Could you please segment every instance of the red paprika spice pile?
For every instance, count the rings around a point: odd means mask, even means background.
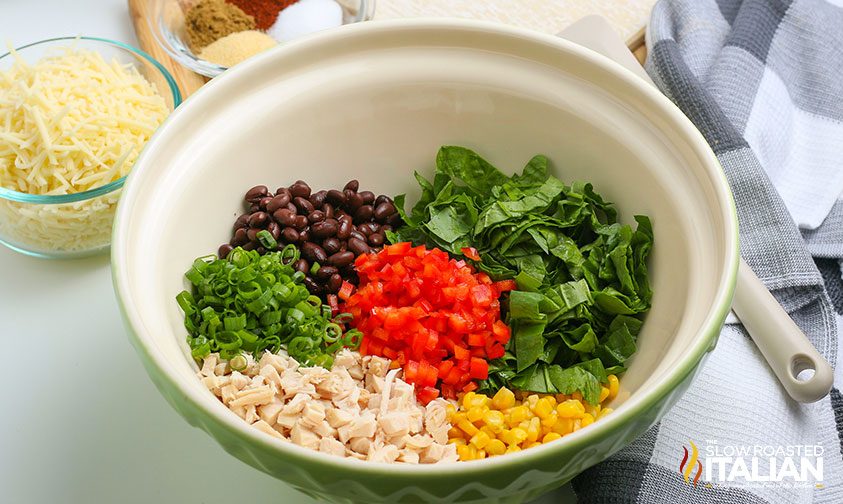
[[[274,24],[280,11],[296,2],[298,0],[225,0],[229,3],[235,5],[247,14],[253,16],[255,20],[257,29],[265,31]]]
[[[493,282],[485,273],[476,273],[471,265],[462,260],[451,259],[446,252],[438,249],[427,250],[424,246],[412,247],[409,242],[385,246],[380,253],[359,256],[355,263],[360,282],[357,291],[351,294],[351,287],[341,290],[339,295],[346,300],[343,310],[353,314],[352,325],[365,334],[360,349],[361,353],[386,357],[404,369],[404,380],[415,385],[419,401],[424,404],[441,395],[455,399],[458,392],[467,392],[477,388],[476,380],[486,379],[488,375],[488,360],[503,357],[511,330],[500,318],[500,294],[515,288],[514,281]]]

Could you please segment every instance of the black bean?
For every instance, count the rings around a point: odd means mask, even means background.
[[[301,247],[301,252],[309,261],[313,262],[317,262],[321,264],[325,263],[327,261],[328,257],[325,251],[318,245],[312,242],[303,242],[303,244]]]
[[[267,187],[263,185],[259,185],[253,187],[247,191],[244,198],[246,202],[253,203],[257,203],[262,197],[268,196],[269,192]]]
[[[356,256],[367,253],[370,251],[365,239],[360,239],[355,237],[348,240],[348,251],[354,256]]]
[[[249,210],[248,208],[250,214],[261,210],[260,207],[261,206],[257,203],[252,203],[251,205],[250,203]]]
[[[385,233],[388,231],[392,231],[393,229],[393,227],[392,226],[387,224],[380,227],[380,231],[384,233]]]
[[[385,195],[378,195],[376,199],[375,198],[374,206],[376,207],[382,203],[387,201],[388,197]]]
[[[299,241],[303,243],[304,242],[310,241],[310,237],[311,237],[309,228],[305,229],[299,233]]]
[[[281,208],[286,206],[290,201],[289,193],[285,194],[281,194],[274,196],[266,206],[266,212],[272,213]]]
[[[372,205],[366,204],[358,208],[354,215],[354,223],[360,224],[371,221],[373,216],[374,212]]]
[[[316,273],[316,278],[323,281],[329,279],[333,275],[338,273],[338,269],[333,266],[326,265],[321,267]]]
[[[312,203],[307,199],[303,197],[294,197],[293,202],[300,213],[304,214],[308,214],[314,211],[314,207]]]
[[[254,213],[249,217],[248,222],[249,226],[253,228],[262,228],[267,226],[269,219],[269,215],[265,212],[259,211]]]
[[[338,273],[331,276],[328,280],[326,286],[326,290],[331,293],[337,293],[340,289],[342,285],[343,280],[342,276]]]
[[[300,259],[294,263],[294,269],[301,272],[306,274],[308,273],[310,269],[310,265],[306,259],[300,258],[302,259]]]
[[[322,206],[322,210],[324,213],[326,218],[334,218],[334,207],[330,203],[326,203]]]
[[[233,247],[229,244],[224,244],[219,247],[218,251],[218,255],[220,259],[225,259],[228,255],[233,249],[235,247]]]
[[[292,227],[286,227],[282,230],[281,235],[284,241],[288,243],[293,244],[297,243],[300,239],[300,235],[298,231]]]
[[[388,202],[383,202],[375,207],[373,216],[376,220],[381,222],[385,221],[388,217],[396,212],[396,210],[393,204]]]
[[[230,242],[231,246],[241,246],[247,243],[248,239],[247,235],[246,228],[241,228],[236,230]]]
[[[287,204],[286,208],[288,209],[295,214],[298,213],[298,209],[292,201],[291,201]]]
[[[322,242],[322,246],[329,255],[333,254],[340,251],[341,246],[341,242],[337,239],[333,237],[329,237]]]
[[[337,220],[331,219],[312,224],[310,228],[312,236],[315,238],[322,239],[337,235],[338,225]]]
[[[318,295],[322,293],[322,287],[311,277],[307,276],[304,280],[304,284],[307,289],[310,293],[314,295]]]
[[[354,253],[350,251],[346,251],[342,252],[338,252],[330,256],[327,260],[329,264],[337,268],[341,268],[347,266],[353,262],[355,257]]]
[[[326,201],[338,207],[339,207],[345,204],[347,199],[346,194],[341,191],[337,190],[329,190],[326,195]]]
[[[257,246],[256,242],[249,242],[242,245],[243,250],[249,251],[254,250]]]
[[[272,221],[271,220],[267,226],[267,229],[276,241],[279,237],[281,233],[281,226],[276,222]]]
[[[298,180],[293,184],[289,187],[290,193],[294,198],[297,197],[309,198],[311,194],[311,189],[309,185],[302,181]]]
[[[248,221],[250,214],[241,214],[235,221],[232,232],[233,231],[235,231],[240,228],[246,227],[248,223]]]
[[[352,221],[350,217],[344,214],[339,220],[338,230],[336,235],[338,239],[343,240],[348,239],[352,230]]]
[[[369,191],[360,191],[359,194],[363,200],[364,204],[368,205],[372,205],[373,204],[375,200],[375,196],[373,192]]]
[[[325,221],[325,213],[320,210],[315,210],[307,216],[308,217],[308,221],[312,224],[319,222]]]
[[[345,185],[343,189],[346,190],[350,190],[356,192],[359,188],[359,184],[358,180],[354,179],[352,179]]]
[[[272,199],[272,197],[266,196],[268,197],[261,198],[261,199],[258,203],[260,209],[265,210],[267,209],[267,205]]]
[[[278,222],[284,226],[294,226],[296,214],[287,208],[282,208],[273,212],[273,218]]]
[[[372,246],[378,247],[383,245],[385,239],[383,234],[379,233],[375,233],[368,236],[368,243]]]
[[[338,221],[342,219],[345,216],[352,217],[344,210],[340,208],[336,208],[334,214],[334,218],[338,220]]]
[[[266,248],[262,246],[258,246],[256,250],[260,255],[266,254],[267,250]]]
[[[306,216],[304,215],[296,215],[294,219],[294,226],[300,231],[305,229],[308,225],[308,221]]]
[[[275,194],[276,196],[281,195],[286,195],[290,200],[292,197],[290,194],[289,189],[285,187],[280,187],[276,190]]]
[[[364,242],[365,244],[366,240],[366,236],[361,233],[355,230],[350,233],[350,238],[355,238],[360,240]]]
[[[400,224],[401,222],[401,215],[396,212],[387,218],[385,223],[391,226],[396,226]]]
[[[249,228],[247,231],[247,236],[249,241],[253,241],[253,242],[257,240],[257,233],[261,230],[258,228]]]
[[[326,195],[327,191],[323,190],[318,191],[318,192],[311,194],[309,200],[315,208],[320,208],[324,203],[326,199]]]
[[[356,226],[357,230],[366,236],[370,235],[377,231],[373,226],[377,226],[377,224],[371,222],[367,222]]]
[[[349,211],[354,212],[364,203],[363,199],[358,193],[350,191],[345,192],[346,197],[346,201],[345,206]]]

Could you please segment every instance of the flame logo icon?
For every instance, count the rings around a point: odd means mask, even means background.
[[[699,456],[698,448],[693,441],[689,441],[692,448],[690,455],[687,448],[683,446],[684,454],[679,467],[679,471],[683,475],[684,481],[688,484],[692,483],[695,488],[702,474],[703,468],[701,461],[698,460]],[[691,483],[690,476],[695,466],[697,470],[692,482]]]

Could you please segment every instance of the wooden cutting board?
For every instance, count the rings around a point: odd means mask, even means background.
[[[389,19],[409,17],[456,17],[488,20],[512,24],[549,33],[556,33],[582,17],[595,14],[603,16],[615,30],[626,40],[631,51],[642,65],[646,57],[646,48],[644,44],[644,27],[655,0],[523,0],[516,2],[509,0],[378,0],[375,19]],[[207,79],[179,65],[156,42],[150,28],[150,3],[146,0],[128,0],[129,11],[140,47],[151,55],[170,71],[185,99],[207,82]]]

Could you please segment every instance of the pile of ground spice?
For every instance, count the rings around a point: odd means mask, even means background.
[[[208,45],[199,53],[199,57],[205,60],[227,68],[231,67],[258,53],[277,45],[276,41],[264,32],[249,30],[230,34]]]
[[[252,16],[255,20],[257,29],[265,31],[271,27],[275,22],[280,11],[295,3],[298,0],[227,0],[229,3],[238,7],[247,14]]]
[[[191,50],[196,53],[213,42],[233,33],[256,29],[256,21],[254,17],[246,13],[240,8],[223,0],[203,0],[190,8],[185,15],[185,26]]]

